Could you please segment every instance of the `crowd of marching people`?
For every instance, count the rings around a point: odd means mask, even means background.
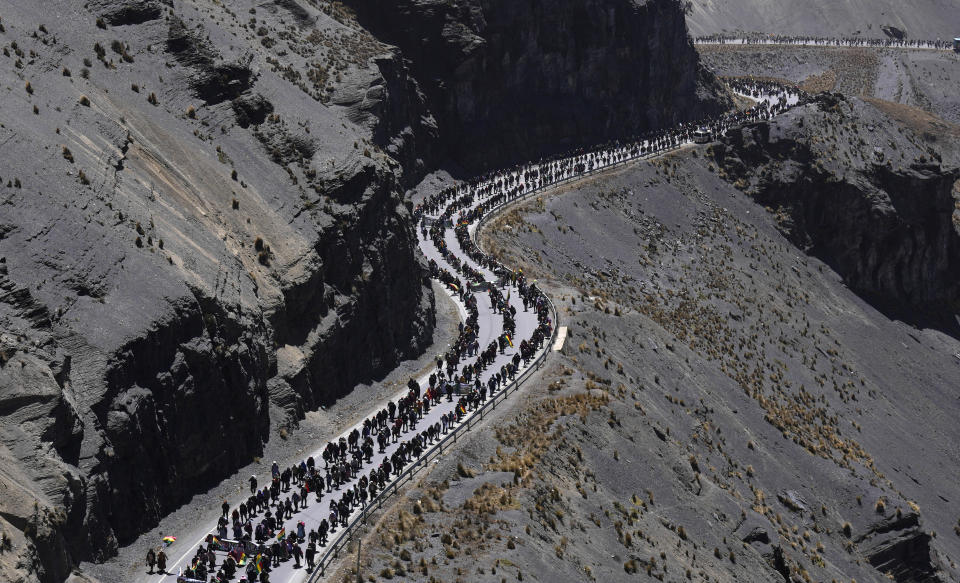
[[[810,36],[771,35],[744,37],[717,34],[697,37],[694,40],[695,44],[767,45],[827,46],[832,47],[902,48],[948,50],[952,47],[951,41],[937,39],[933,40],[885,38],[867,38],[849,37],[837,38]]]
[[[483,265],[484,255],[470,246],[468,228],[461,222],[474,220],[492,208],[546,187],[621,163],[671,150],[690,142],[695,131],[707,128],[715,137],[729,128],[752,122],[766,120],[798,104],[804,103],[808,97],[796,87],[787,87],[774,82],[746,79],[727,79],[728,85],[736,92],[757,100],[756,105],[748,109],[701,120],[682,124],[672,129],[648,133],[628,142],[613,142],[591,150],[579,150],[555,157],[501,171],[487,173],[474,182],[457,185],[423,201],[415,210],[415,218],[429,220],[432,227],[421,224],[421,228],[432,238],[435,244],[445,248],[446,244],[436,227],[437,223],[455,224],[458,239],[469,255],[477,254],[476,262]],[[458,265],[459,259],[452,256],[451,265]],[[454,223],[454,212],[463,212]],[[482,277],[478,272],[470,274],[478,280]],[[476,206],[473,201],[484,201]]]
[[[224,501],[216,532],[209,535],[177,578],[182,582],[227,582],[239,573],[242,581],[269,582],[271,569],[292,559],[295,568],[314,569],[319,551],[336,531],[346,527],[351,513],[371,501],[406,467],[471,413],[513,380],[522,365],[530,362],[552,333],[549,306],[545,296],[519,272],[510,272],[488,259],[472,245],[468,255],[485,269],[495,268],[517,291],[525,311],[532,309],[539,321],[532,335],[520,343],[517,353],[495,370],[489,369],[499,355],[512,345],[517,310],[495,285],[473,292],[468,284],[484,281],[479,270],[446,248],[441,223],[436,223],[431,238],[454,273],[431,260],[431,275],[449,287],[461,300],[469,316],[459,326],[459,335],[446,353],[438,357],[435,370],[428,378],[425,388],[411,378],[406,396],[388,404],[343,438],[327,444],[318,461],[311,456],[292,467],[282,468],[274,461],[269,484],[259,484],[255,475],[249,478],[249,497],[234,508]],[[486,293],[495,312],[503,317],[502,335],[485,347],[478,346],[478,293]],[[311,504],[327,504],[327,517],[309,528],[300,520],[289,532],[285,523]],[[423,417],[444,401],[454,405],[435,422],[422,426]],[[369,467],[376,448],[382,455],[391,444],[397,447],[375,467]],[[476,211],[460,219],[464,224],[481,216]],[[455,200],[450,206],[461,209],[467,200]],[[480,378],[486,370],[490,372],[485,383]]]
[[[351,514],[373,502],[403,470],[489,399],[508,385],[553,335],[550,300],[519,270],[510,270],[482,252],[471,238],[471,226],[496,208],[528,193],[614,164],[675,148],[687,142],[695,128],[709,127],[717,133],[734,124],[768,118],[801,97],[797,91],[752,81],[735,81],[734,90],[759,99],[756,108],[644,136],[639,139],[485,175],[478,180],[446,189],[426,198],[413,212],[424,239],[435,245],[441,260],[430,259],[430,274],[458,297],[467,314],[448,350],[437,357],[436,366],[423,385],[411,378],[404,396],[391,401],[349,433],[326,445],[318,460],[311,456],[286,469],[273,462],[269,481],[261,485],[256,476],[249,477],[249,496],[235,507],[224,500],[215,533],[209,534],[177,578],[180,582],[221,583],[232,580],[269,582],[271,569],[292,559],[295,568],[314,569],[322,549],[338,531],[347,527]],[[503,318],[500,333],[485,346],[479,345],[479,299],[485,294],[494,314]],[[533,332],[514,346],[519,304],[537,318]],[[323,505],[325,518],[309,526],[300,520],[287,530],[299,511],[314,505]],[[154,563],[164,573],[167,559],[151,550],[147,558],[152,573]],[[438,406],[450,409],[433,422],[423,420]],[[517,351],[498,367],[494,364],[511,347]],[[448,246],[447,229],[453,229],[456,251]]]

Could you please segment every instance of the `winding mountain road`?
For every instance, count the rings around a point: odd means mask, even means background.
[[[477,362],[477,352],[490,354],[476,376],[485,387],[498,372],[505,377],[506,367],[519,361],[519,369],[508,376],[525,379],[525,372],[539,366],[552,343],[557,317],[548,298],[521,277],[483,254],[474,242],[481,220],[495,214],[508,205],[561,184],[632,161],[654,157],[688,144],[697,125],[691,124],[623,144],[615,144],[561,158],[534,163],[491,174],[427,198],[416,212],[419,249],[432,265],[433,272],[457,306],[462,321],[469,321],[471,297],[475,299],[476,319],[475,344],[454,361],[457,374]],[[343,491],[395,454],[400,446],[453,412],[458,400],[443,398],[395,443],[391,443],[382,451],[375,447],[373,456],[349,482],[329,492],[323,490],[319,502],[312,492],[307,505],[282,522],[289,536],[296,534],[298,522],[303,522],[308,532],[329,516],[331,500],[339,500]],[[312,574],[289,559],[269,569],[269,580],[274,583],[293,583],[321,581],[327,565],[344,546],[355,525],[366,519],[374,500],[364,505],[354,505],[348,518],[348,526],[331,531],[327,543],[318,547],[318,567]],[[740,85],[736,91],[755,100],[758,106],[748,112],[740,112],[699,124],[716,133],[732,126],[769,117],[802,101],[802,95],[794,89]],[[216,533],[217,524],[213,521],[198,540],[179,540],[167,549],[169,558],[165,575],[142,575],[140,581],[196,581],[189,570],[198,548],[208,542],[207,533]],[[507,325],[504,312],[515,311],[512,345],[506,344],[502,351],[495,349]],[[443,440],[470,423],[474,416],[483,414],[483,405],[465,412]],[[410,459],[405,467],[413,469],[424,466],[428,457],[443,454],[428,446],[420,459]],[[407,471],[394,474],[375,502],[395,491]],[[246,487],[233,499],[228,500],[231,509],[248,500]],[[312,454],[322,473],[323,443]],[[525,361],[518,358],[522,340],[531,344]],[[386,402],[371,404],[367,419],[386,407]],[[504,396],[516,388],[504,382],[494,395]],[[421,387],[428,387],[430,372],[416,379]],[[214,572],[223,562],[227,554],[217,551]],[[362,429],[362,421],[331,441]],[[391,398],[395,403],[409,394],[406,387]],[[242,566],[232,580],[239,580],[244,571]],[[263,519],[261,514],[251,519],[255,523]],[[283,501],[293,490],[280,494]]]

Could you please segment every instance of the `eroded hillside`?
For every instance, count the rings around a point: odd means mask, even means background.
[[[960,98],[955,90],[960,76],[960,55],[949,51],[904,50],[864,47],[837,47],[700,45],[698,49],[705,64],[719,76],[739,76],[770,77],[795,83],[808,92],[834,91],[848,95],[872,97],[920,108],[953,124],[960,123]]]
[[[809,0],[802,2],[790,2],[786,0],[739,0],[735,2],[725,2],[718,0],[690,0],[686,2],[690,30],[695,35],[748,33],[834,37],[948,39],[957,35],[960,28],[960,5],[954,0],[922,0],[911,2],[908,7],[894,0],[872,0],[868,2],[834,2],[827,0]]]
[[[519,266],[551,291],[569,333],[564,349],[528,390],[530,398],[501,413],[465,446],[463,456],[436,468],[371,535],[363,574],[386,578],[404,572],[421,579],[479,581],[635,580],[639,573],[662,580],[763,581],[954,581],[960,556],[956,388],[960,383],[960,343],[954,337],[889,319],[843,282],[862,282],[825,254],[826,263],[793,243],[799,232],[817,235],[789,209],[768,207],[778,168],[820,174],[846,194],[824,202],[839,221],[852,200],[862,199],[877,217],[902,226],[899,237],[878,225],[834,229],[834,236],[848,235],[852,249],[882,242],[953,262],[956,249],[939,244],[957,236],[953,210],[943,210],[941,185],[957,177],[953,166],[931,167],[927,142],[871,104],[826,98],[770,122],[739,130],[725,145],[722,165],[701,146],[576,183],[522,205],[491,224],[485,246],[507,264]],[[952,233],[918,244],[909,225]],[[866,159],[849,160],[833,145],[854,140]],[[883,257],[876,273],[900,272],[896,254]],[[730,170],[733,153],[750,169],[745,177]],[[792,192],[792,205],[809,209],[802,193]],[[750,152],[778,159],[751,165]],[[886,153],[881,164],[873,164],[874,147]],[[870,180],[871,172],[887,172],[889,180]]]

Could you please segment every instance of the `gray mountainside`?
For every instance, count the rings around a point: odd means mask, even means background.
[[[400,3],[406,37],[390,35],[372,20],[369,31],[356,22],[351,4],[366,18],[369,3],[128,0],[57,1],[5,2],[0,7],[0,87],[0,365],[0,530],[9,542],[0,553],[0,580],[61,581],[80,560],[103,560],[190,498],[254,458],[270,435],[422,349],[433,327],[433,298],[415,249],[404,191],[442,161],[470,168],[519,160],[578,143],[557,137],[581,132],[580,143],[609,139],[717,111],[725,103],[712,76],[702,70],[685,35],[682,11],[674,1],[593,0],[588,8],[608,17],[583,19],[582,2],[552,2],[549,19],[536,20],[545,9],[499,2]],[[582,97],[591,99],[590,118],[575,112]],[[536,36],[515,39],[537,21]],[[525,96],[524,81],[538,89]]]
[[[838,37],[940,39],[947,40],[960,35],[960,2],[956,0],[913,0],[907,4],[897,0],[871,0],[867,2],[838,2],[831,0],[805,0],[801,1],[781,0],[686,0],[689,30],[696,36],[716,34],[777,34],[826,37]]]
[[[718,144],[695,147],[565,186],[497,217],[484,235],[486,249],[548,288],[570,333],[562,350],[525,389],[525,397],[498,408],[487,426],[467,438],[461,458],[440,463],[371,533],[363,575],[409,574],[419,580],[510,581],[712,581],[753,582],[853,581],[944,582],[959,580],[960,522],[959,343],[955,337],[889,319],[864,299],[887,298],[903,303],[956,302],[957,218],[957,163],[927,135],[929,117],[901,106],[828,95],[768,122],[737,129]]]
[[[640,130],[667,127],[722,111],[729,103],[718,96],[714,76],[699,66],[698,56],[689,44],[686,26],[674,1],[586,0],[561,2],[497,0],[368,0],[355,2],[361,23],[404,50],[440,124],[439,140],[458,163],[472,171],[498,169],[517,161],[633,136]]]

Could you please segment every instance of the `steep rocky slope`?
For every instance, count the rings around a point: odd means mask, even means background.
[[[703,69],[689,43],[681,9],[673,0],[594,0],[561,2],[496,0],[350,0],[362,24],[404,51],[437,119],[443,150],[456,162],[472,172],[502,167],[520,160],[630,136],[652,128],[666,127],[721,111],[728,102],[716,96],[721,93],[713,76]]]
[[[390,85],[404,74],[389,50],[358,29],[315,10],[309,59],[321,59],[324,41],[337,53],[355,41],[350,63],[331,58],[345,82],[314,87],[299,83],[301,62],[282,65],[278,54],[304,48],[292,39],[282,51],[264,39],[290,27],[291,15],[273,7],[233,6],[238,12],[208,3],[98,2],[88,4],[46,2],[3,7],[2,45],[2,210],[0,214],[2,353],[0,399],[3,464],[0,529],[13,539],[11,552],[1,555],[5,580],[62,581],[77,560],[106,558],[177,506],[258,455],[271,432],[392,367],[403,356],[417,353],[432,327],[432,297],[416,256],[402,191],[403,169],[374,144],[410,149],[383,125],[417,126],[393,110],[373,117],[371,102],[353,107],[323,105],[355,84]]]
[[[419,354],[431,334],[433,297],[414,247],[405,190],[443,159],[474,166],[473,148],[451,150],[452,143],[475,144],[477,152],[495,152],[494,133],[513,123],[514,144],[482,160],[505,163],[576,143],[556,141],[563,132],[583,131],[582,140],[604,139],[713,110],[723,101],[686,39],[678,6],[666,1],[637,6],[614,0],[590,4],[612,20],[574,20],[576,1],[561,3],[562,20],[552,22],[538,41],[509,47],[498,35],[523,29],[538,13],[516,10],[508,23],[477,28],[495,49],[432,75],[431,55],[406,42],[394,48],[361,26],[344,3],[320,1],[94,0],[86,3],[48,0],[0,6],[0,153],[0,532],[0,580],[62,581],[79,560],[104,560],[189,499],[255,459],[270,436],[283,434],[306,413],[387,372],[403,357]],[[506,120],[483,134],[482,117],[514,111],[522,80],[565,52],[564,62],[539,73],[542,100],[566,94],[564,106]],[[589,119],[567,120],[575,99],[590,98],[583,110],[608,110],[600,130],[586,132]],[[408,17],[406,30],[422,29],[428,40],[445,31],[419,12]],[[436,97],[445,82],[460,83],[458,107]],[[586,59],[591,63],[579,81],[564,77]],[[456,132],[476,132],[474,143]],[[484,73],[496,61],[497,77]],[[564,29],[577,21],[577,36]]]
[[[835,2],[828,0],[807,0],[803,2],[791,2],[787,0],[688,0],[688,22],[692,35],[751,33],[841,37],[890,38],[949,39],[960,34],[960,4],[955,0],[922,0],[906,3],[889,0],[874,0],[855,2]]]
[[[699,45],[698,50],[704,63],[718,75],[772,77],[789,80],[810,92],[833,91],[856,96],[868,96],[921,108],[951,123],[960,123],[960,98],[955,90],[960,76],[960,55],[953,52],[871,48],[807,47],[708,45]]]
[[[795,245],[831,266],[851,289],[874,300],[876,306],[911,323],[939,326],[955,333],[959,332],[955,316],[960,310],[960,222],[954,185],[960,173],[956,168],[942,169],[940,153],[932,145],[892,124],[878,108],[863,101],[849,101],[838,95],[821,96],[815,106],[789,113],[771,122],[731,132],[713,152],[725,175],[762,204],[775,210],[781,228]],[[940,139],[955,139],[960,135],[955,128],[940,134]]]
[[[960,547],[957,428],[960,340],[889,319],[849,288],[831,265],[795,246],[783,221],[791,216],[754,199],[756,191],[723,170],[702,146],[583,181],[531,201],[490,224],[486,247],[551,290],[569,335],[562,351],[514,404],[500,410],[487,428],[474,432],[460,456],[437,466],[371,533],[361,569],[378,580],[405,573],[420,580],[509,581],[787,581],[956,581]],[[898,146],[885,176],[916,177],[911,191],[854,177],[870,173],[871,164],[824,165],[822,172],[850,189],[834,211],[841,216],[856,185],[881,217],[909,222],[920,207],[928,207],[928,227],[948,231],[953,218],[940,210],[941,182],[955,176],[955,168],[910,167],[929,150],[919,134],[863,102],[823,100],[775,121],[737,132],[724,147],[725,161],[762,153],[786,166],[813,169],[823,140],[857,122],[863,151]],[[928,256],[954,261],[956,249],[900,230],[904,249],[921,243]],[[896,235],[876,226],[851,232],[865,248]],[[768,160],[755,172],[777,176]],[[814,196],[812,185],[794,201]],[[789,134],[793,148],[777,148]]]

